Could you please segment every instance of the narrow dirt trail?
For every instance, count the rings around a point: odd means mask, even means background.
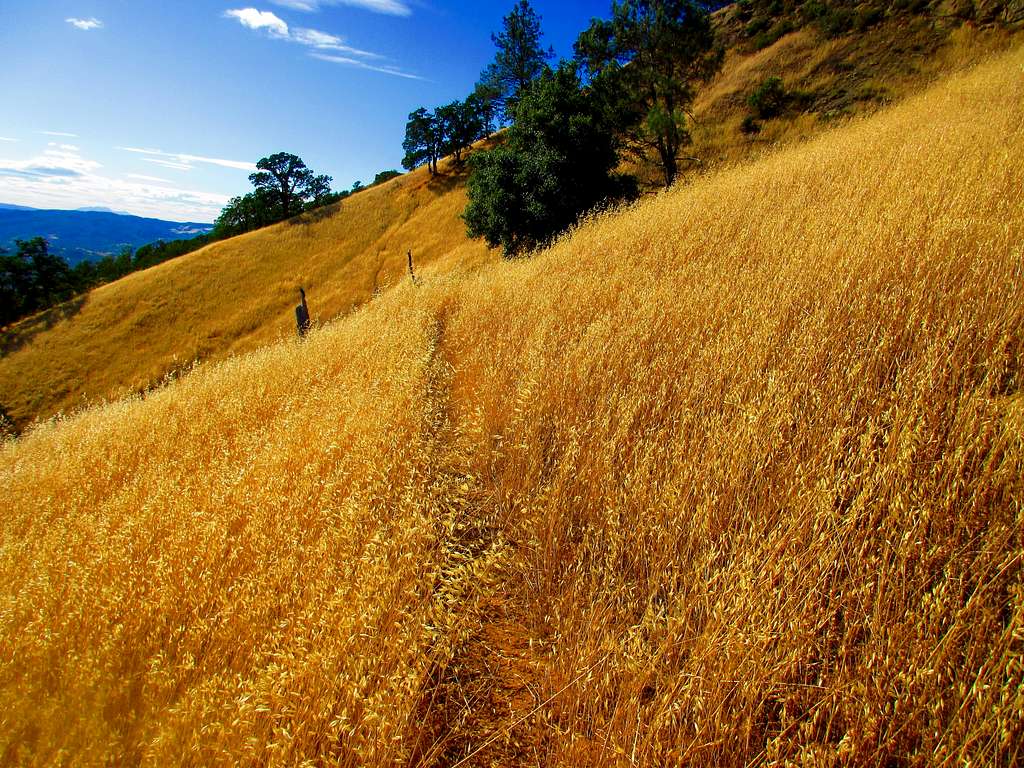
[[[492,495],[480,480],[468,473],[468,460],[459,449],[459,429],[451,412],[450,383],[454,370],[443,354],[445,319],[443,312],[436,320],[428,372],[427,405],[422,437],[435,446],[432,493],[436,505],[443,510],[438,523],[442,563],[434,586],[431,612],[435,637],[434,657],[420,697],[416,722],[409,725],[416,736],[410,767],[495,766],[537,765],[542,760],[543,745],[533,719],[545,697],[541,664],[526,623],[525,588],[515,544],[501,528]]]

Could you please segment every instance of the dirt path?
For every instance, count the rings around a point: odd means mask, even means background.
[[[417,707],[417,722],[410,724],[416,738],[410,766],[497,766],[538,765],[543,748],[535,721],[536,709],[545,699],[540,660],[535,655],[524,619],[525,585],[517,567],[516,544],[501,530],[492,498],[483,483],[466,471],[468,463],[460,457],[457,428],[450,412],[450,382],[453,371],[443,354],[445,318],[438,317],[428,375],[428,405],[424,425],[425,438],[442,447],[434,458],[439,468],[431,493],[444,512],[440,518],[441,563],[432,598],[433,627],[436,633],[433,662]]]

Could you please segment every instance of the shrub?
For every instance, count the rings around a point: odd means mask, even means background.
[[[787,99],[787,95],[781,78],[773,75],[761,83],[748,98],[747,103],[761,119],[769,119],[777,116],[785,110]]]
[[[884,17],[884,11],[881,7],[871,6],[860,10],[856,15],[854,22],[854,28],[860,32],[874,26],[882,21]]]
[[[747,36],[754,37],[769,30],[772,25],[772,20],[765,16],[759,16],[752,19],[745,27],[745,32]]]
[[[837,37],[851,30],[854,22],[854,13],[849,9],[841,7],[834,7],[828,9],[824,15],[820,16],[817,20],[817,24],[824,34],[829,37]]]
[[[787,19],[779,21],[770,29],[756,36],[754,40],[754,46],[758,51],[773,44],[787,34],[795,29],[794,23]]]
[[[761,126],[760,124],[753,115],[747,115],[740,124],[740,129],[743,134],[749,136],[755,135],[761,131]]]

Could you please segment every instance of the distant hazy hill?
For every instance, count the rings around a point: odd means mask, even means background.
[[[15,240],[41,236],[46,237],[50,244],[52,252],[62,255],[73,265],[83,260],[96,259],[119,252],[124,246],[137,247],[160,239],[169,240],[191,237],[210,231],[213,225],[202,223],[182,223],[115,213],[103,210],[43,210],[0,203],[0,248],[11,248]]]

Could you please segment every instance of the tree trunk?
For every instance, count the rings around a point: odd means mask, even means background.
[[[659,148],[659,153],[664,172],[666,187],[670,187],[673,184],[678,172],[678,165],[675,152],[662,144]]]

